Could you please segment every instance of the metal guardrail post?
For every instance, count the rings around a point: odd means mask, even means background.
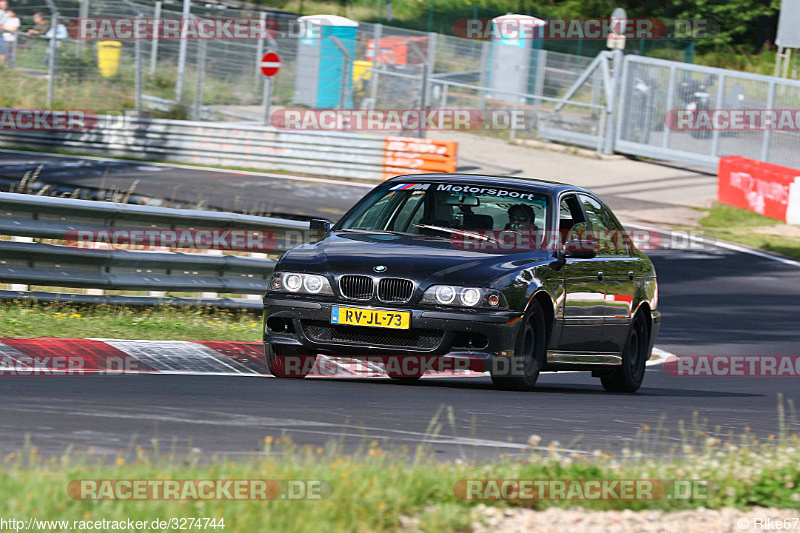
[[[181,22],[182,26],[179,48],[178,68],[176,84],[175,101],[179,103],[182,101],[182,97],[186,64],[187,46],[188,45],[186,37],[187,21],[191,19],[191,0],[183,0],[183,9]]]
[[[419,58],[422,64],[420,93],[419,96],[419,107],[421,115],[417,134],[419,138],[425,138],[425,119],[424,115],[427,105],[427,97],[428,75],[429,71],[428,64],[430,57],[425,54],[423,54],[417,44],[409,40],[408,45],[409,49]]]
[[[379,61],[378,57],[380,50],[380,44],[382,36],[382,24],[375,24],[373,28],[374,53],[372,61],[370,87],[370,94],[371,108],[376,109],[376,102],[379,79],[378,67]]]
[[[142,50],[141,39],[135,39],[135,108],[140,114],[142,110]],[[138,19],[143,18],[141,12],[135,17]]]
[[[538,97],[543,96],[546,73],[547,55],[547,50],[541,49],[536,52],[538,54],[536,72],[536,78],[535,82],[534,95]],[[538,120],[541,110],[541,99],[537,98],[535,101],[535,111],[538,125]]]
[[[271,77],[265,77],[264,83],[263,98],[262,102],[263,110],[263,125],[267,126],[271,124],[270,109],[271,105],[272,93],[272,82]]]
[[[150,65],[149,69],[150,75],[154,74],[156,69],[158,52],[159,40],[159,36],[158,31],[155,31],[151,42],[150,61]],[[161,17],[162,4],[161,0],[157,0],[155,4],[154,15],[155,20]]]
[[[196,62],[196,80],[195,97],[193,115],[195,120],[202,120],[203,89],[206,63],[206,53],[207,47],[206,40],[202,39],[198,41],[198,46]]]
[[[771,137],[771,129],[765,129],[762,144],[760,157],[761,161],[768,162],[768,158],[769,154]],[[774,109],[774,104],[776,88],[776,82],[773,80],[769,82],[767,102],[766,108],[770,110]]]
[[[609,119],[606,124],[606,132],[603,152],[607,154],[613,153],[614,149],[616,130],[617,114],[621,114],[621,110],[618,104],[622,85],[624,57],[622,50],[617,49],[612,53],[613,61],[613,75],[611,79],[612,86],[611,91],[610,114]]]
[[[135,107],[137,112],[141,113],[142,109],[142,60],[141,39],[134,39],[135,77]],[[143,13],[141,10],[140,6],[129,0],[122,0],[136,13],[135,18],[139,19],[143,18]]]
[[[52,36],[48,45],[49,54],[48,69],[48,80],[46,100],[46,107],[51,109],[54,93],[54,87],[57,61],[56,57],[57,43],[57,32],[59,17],[59,12],[53,0],[45,0],[51,13],[51,24]]]
[[[724,95],[723,91],[725,80],[725,75],[721,74],[719,77],[715,105],[715,109],[720,109],[722,105],[723,95]],[[711,156],[713,157],[717,157],[719,146],[720,133],[718,129],[714,128],[712,133]]]
[[[51,27],[53,28],[53,34],[50,40],[49,45],[48,85],[47,87],[46,104],[46,108],[52,108],[54,93],[54,86],[56,73],[57,59],[56,55],[57,51],[57,39],[56,37],[59,19],[59,14],[56,10],[52,17]]]
[[[515,140],[516,136],[516,116],[519,105],[520,97],[514,97],[514,101],[511,114],[509,118],[509,140],[512,144]]]
[[[602,153],[603,145],[605,137],[605,130],[607,126],[607,122],[608,114],[606,109],[601,109],[599,113],[599,126],[597,139],[596,152],[598,156]]]
[[[668,84],[666,106],[666,112],[669,113],[672,109],[674,102],[675,81],[677,72],[676,68],[673,64],[670,68],[669,80]],[[662,148],[668,148],[671,134],[671,128],[665,126],[662,138]]]
[[[479,78],[479,87],[487,87],[488,83],[488,76],[491,46],[490,41],[480,41],[481,45],[481,54]],[[486,95],[486,91],[479,91],[478,109],[482,114],[485,109]]]
[[[89,0],[81,0],[79,10],[79,18],[84,19],[88,18],[89,8]],[[78,55],[81,56],[83,52],[84,46],[84,39],[78,39],[76,45],[76,50]]]
[[[256,47],[256,56],[254,62],[254,92],[257,94],[258,89],[262,76],[260,65],[260,61],[264,54],[264,39],[258,39]],[[260,18],[261,29],[266,29],[266,13],[261,11]]]

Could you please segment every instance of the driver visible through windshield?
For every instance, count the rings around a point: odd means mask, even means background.
[[[410,183],[401,183],[378,191],[365,199],[357,209],[337,225],[336,230],[357,230],[440,236],[446,238],[461,234],[488,233],[506,230],[544,232],[546,228],[547,196],[538,193],[500,188],[458,184]]]

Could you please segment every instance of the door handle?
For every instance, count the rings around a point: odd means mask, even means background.
[[[604,278],[604,273],[601,271],[597,273],[597,276],[598,280],[602,281]]]

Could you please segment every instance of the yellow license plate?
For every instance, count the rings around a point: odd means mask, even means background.
[[[333,306],[331,316],[331,324],[337,324],[363,326],[398,329],[410,329],[410,313],[408,312],[374,310]]]

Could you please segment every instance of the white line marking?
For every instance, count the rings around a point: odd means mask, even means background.
[[[280,68],[281,64],[280,62],[261,62],[260,64],[262,68]]]
[[[220,358],[227,358],[206,346],[188,341],[146,341],[107,339],[94,339],[105,343],[127,354],[133,358],[159,371],[199,371],[206,368],[210,372],[228,372],[242,374],[246,374]]]
[[[800,261],[790,259],[755,250],[742,246],[724,241],[706,239],[696,235],[689,235],[692,240],[713,246],[738,252],[748,254],[793,266],[800,267]],[[627,226],[637,228],[668,233],[674,230],[651,226],[636,224],[627,224]]]
[[[655,355],[660,358],[655,360],[651,360],[647,361],[646,366],[654,366],[663,365],[668,357],[674,356],[675,355],[662,349],[654,347],[652,351],[653,355]]]

